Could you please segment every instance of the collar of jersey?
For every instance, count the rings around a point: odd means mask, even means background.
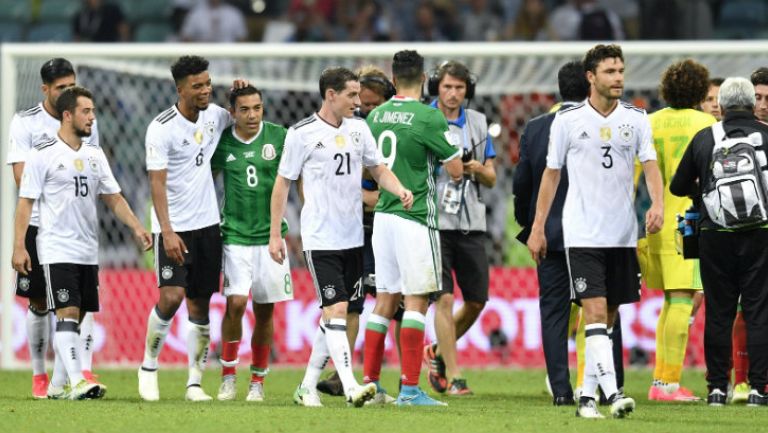
[[[264,128],[264,124],[263,120],[262,120],[259,125],[259,130],[257,134],[253,136],[250,140],[247,141],[242,139],[236,132],[234,122],[231,126],[232,135],[239,141],[245,144],[250,144],[254,142],[261,134]]]
[[[416,102],[416,99],[415,99],[411,97],[407,97],[399,95],[396,95],[392,97],[391,100],[401,102]]]
[[[452,120],[446,119],[449,125],[454,125],[463,128],[466,122],[465,110],[462,105],[459,108],[459,115],[456,120]],[[438,99],[434,99],[430,105],[431,107],[438,108]]]

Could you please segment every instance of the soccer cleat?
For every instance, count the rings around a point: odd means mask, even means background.
[[[359,385],[352,388],[347,392],[347,403],[352,405],[355,407],[361,407],[368,401],[373,399],[377,392],[377,385],[374,383],[367,383],[369,384]]]
[[[635,410],[635,402],[632,398],[626,397],[622,392],[617,392],[611,396],[608,400],[610,404],[610,411],[613,418],[624,418]]]
[[[768,405],[768,396],[764,394],[760,394],[757,389],[753,389],[749,392],[747,401],[746,406],[751,407],[755,407],[764,406]]]
[[[83,379],[72,388],[69,394],[69,399],[74,400],[97,399],[103,397],[106,392],[106,387],[98,383],[91,383],[84,379]]]
[[[701,398],[694,395],[691,391],[684,387],[680,387],[676,390],[672,392],[668,392],[661,387],[657,386],[651,386],[648,395],[648,399],[652,401],[673,402],[694,402],[701,401]]]
[[[142,367],[138,371],[138,389],[141,399],[145,401],[159,401],[159,391],[157,375],[157,370],[148,370]]]
[[[727,395],[719,389],[715,387],[709,394],[707,398],[707,404],[712,407],[720,407],[725,405],[726,401]]]
[[[217,399],[220,401],[230,401],[236,399],[236,375],[226,375],[222,377],[222,381],[218,392]]]
[[[32,395],[34,399],[44,399],[48,398],[47,393],[49,383],[48,380],[48,375],[45,373],[37,375],[33,375],[32,380]]]
[[[580,397],[578,406],[576,412],[576,416],[587,419],[601,419],[606,418],[598,411],[597,404],[594,398],[584,397]]]
[[[82,373],[84,377],[88,382],[93,383],[98,383],[97,378],[98,380],[98,375],[93,374],[92,371],[88,370],[83,370]]]
[[[200,385],[188,385],[185,396],[185,400],[195,402],[204,402],[213,400],[213,398],[207,394],[205,392]]]
[[[318,391],[333,396],[344,396],[344,392],[342,383],[339,376],[337,372],[334,372],[325,380],[318,382],[316,387]]]
[[[745,382],[742,382],[735,385],[733,389],[732,400],[731,398],[731,403],[743,403],[747,402],[751,389],[749,385]]]
[[[466,383],[466,379],[456,378],[452,380],[450,385],[447,391],[447,394],[453,396],[464,396],[473,395],[473,393],[468,387]]]
[[[249,391],[246,398],[246,401],[251,402],[260,402],[264,401],[265,393],[264,395],[263,383],[257,382],[251,382],[249,386]]]
[[[553,405],[556,406],[572,406],[576,403],[573,396],[556,396],[558,397],[553,397]]]
[[[365,403],[366,406],[371,405],[385,405],[389,404],[394,403],[396,399],[388,395],[386,391],[380,384],[378,381],[373,382],[376,386],[376,393],[373,398]]]
[[[60,387],[49,384],[47,389],[46,396],[48,399],[55,400],[64,400],[68,399],[71,391],[69,384],[66,384]]]
[[[319,396],[315,390],[311,390],[301,385],[299,385],[295,391],[293,396],[293,400],[296,405],[308,407],[323,407]]]
[[[441,407],[448,406],[446,403],[439,401],[430,397],[422,390],[416,386],[412,386],[406,387],[404,386],[394,404],[398,406],[432,406]]]
[[[424,361],[428,369],[428,378],[430,385],[434,391],[441,394],[445,392],[449,386],[445,371],[445,364],[442,358],[435,353],[436,345],[431,344],[424,347],[423,354]]]

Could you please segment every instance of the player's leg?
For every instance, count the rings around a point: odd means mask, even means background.
[[[648,400],[661,400],[666,397],[665,384],[663,380],[665,367],[665,360],[666,346],[664,340],[666,335],[664,331],[670,305],[669,298],[669,294],[664,290],[664,282],[661,258],[661,254],[649,254],[646,238],[638,240],[638,255],[641,266],[641,273],[647,287],[653,289],[661,290],[663,294],[663,301],[657,321],[655,337],[656,341],[655,346],[655,360],[651,387],[649,388],[648,395]],[[644,251],[641,245],[641,240],[644,245]]]
[[[747,338],[746,323],[744,319],[742,307],[741,303],[739,303],[733,326],[732,337],[733,346],[732,350],[733,368],[733,383],[734,383],[732,403],[745,403],[748,399],[750,388],[747,378],[749,367],[749,358],[747,348]]]
[[[84,377],[90,381],[96,381],[96,377],[92,371],[92,365],[94,345],[94,315],[91,313],[86,313],[83,318],[80,324],[80,329],[81,351],[82,352],[81,361]]]
[[[454,266],[458,259],[457,244],[457,235],[451,231],[440,231],[440,249],[442,289],[431,295],[435,306],[434,315],[434,326],[437,343],[424,347],[423,357],[428,369],[428,382],[435,392],[442,393],[446,392],[450,383],[449,376],[461,378],[456,357],[456,325],[454,321],[454,280],[453,276]]]
[[[688,340],[690,319],[693,306],[693,300],[694,290],[669,290],[669,306],[663,331],[664,335],[665,369],[661,381],[666,384],[666,394],[672,397],[674,401],[699,401],[688,389],[680,386],[682,372]]]

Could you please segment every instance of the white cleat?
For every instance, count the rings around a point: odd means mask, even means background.
[[[217,397],[218,401],[230,401],[236,399],[236,375],[227,375],[222,378],[222,382],[219,389]]]
[[[145,370],[144,368],[140,368],[138,372],[138,389],[141,399],[145,401],[157,401],[160,399],[157,374],[157,370]]]
[[[597,408],[597,405],[594,399],[590,398],[582,398],[579,400],[578,407],[576,412],[576,416],[587,419],[604,419],[605,417],[601,414]]]
[[[627,397],[622,394],[618,394],[613,396],[610,400],[611,405],[610,410],[611,413],[614,418],[623,418],[635,410],[635,401],[631,398]]]
[[[371,400],[365,402],[365,406],[374,405],[384,405],[393,404],[396,400],[395,398],[389,395],[384,392],[377,392]]]
[[[211,396],[207,395],[200,385],[189,385],[186,391],[185,400],[195,402],[199,402],[212,401],[213,399]]]
[[[97,399],[103,397],[106,391],[105,386],[102,390],[102,384],[90,382],[84,379],[73,387],[69,395],[69,400],[76,400]]]
[[[350,389],[347,393],[347,403],[352,405],[355,407],[361,407],[368,401],[373,399],[377,392],[377,387],[375,383],[367,383],[369,384],[360,385]]]
[[[249,386],[249,391],[245,401],[252,402],[263,402],[265,396],[263,387],[263,383],[257,382],[251,382]]]
[[[293,398],[294,403],[301,406],[310,407],[323,407],[320,398],[315,389],[311,390],[303,386],[299,385],[294,393]]]
[[[69,384],[66,384],[62,386],[56,386],[51,383],[49,383],[47,390],[47,395],[46,393],[48,399],[57,400],[64,400],[69,399],[70,394],[71,390]]]

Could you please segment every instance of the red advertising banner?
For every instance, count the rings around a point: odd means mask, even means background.
[[[544,367],[538,304],[538,287],[535,269],[507,268],[491,269],[490,299],[478,322],[458,343],[460,361],[463,366],[497,366]],[[137,366],[142,361],[147,317],[157,298],[154,272],[142,270],[115,270],[103,269],[100,274],[101,311],[95,316],[95,365]],[[276,305],[273,364],[304,365],[309,355],[311,342],[320,314],[310,274],[304,269],[293,271],[295,300]],[[655,348],[655,327],[663,299],[662,293],[643,289],[641,302],[621,307],[624,349],[639,348],[646,352],[652,361]],[[160,360],[163,365],[186,366],[186,349],[187,321],[186,308],[183,304],[174,320]],[[14,310],[14,326],[12,346],[19,360],[28,360],[24,318],[26,314],[25,300],[18,298]],[[703,365],[703,311],[700,311],[690,334],[688,364]],[[225,307],[225,299],[217,293],[211,300],[211,323],[212,355],[220,350],[220,325]],[[250,361],[250,337],[254,321],[250,305],[244,321],[240,358],[245,364]],[[386,343],[388,363],[397,365],[397,352],[394,345],[393,326]],[[433,312],[431,308],[427,317],[426,339],[434,341]],[[491,345],[491,334],[506,336],[507,345],[500,347]],[[375,302],[372,298],[367,300],[361,323],[361,330]],[[356,352],[362,350],[364,332],[360,331],[356,345]],[[569,350],[575,357],[575,348],[572,342]]]

